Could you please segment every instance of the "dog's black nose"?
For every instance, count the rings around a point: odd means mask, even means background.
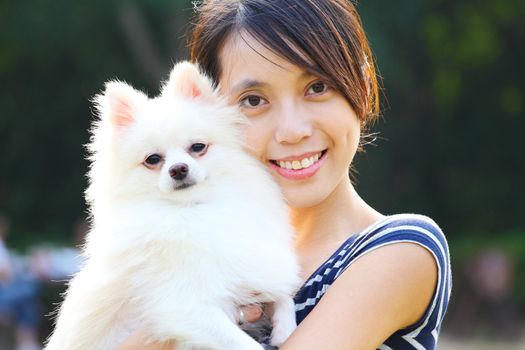
[[[185,179],[188,173],[189,169],[188,165],[184,163],[179,163],[174,165],[169,168],[169,173],[170,177],[176,180],[181,180]]]

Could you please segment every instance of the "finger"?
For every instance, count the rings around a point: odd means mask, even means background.
[[[258,321],[261,317],[263,313],[262,305],[258,304],[252,304],[250,305],[246,305],[241,307],[242,310],[244,314],[244,322],[252,323]]]

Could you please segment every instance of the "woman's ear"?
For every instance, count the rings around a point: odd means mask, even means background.
[[[215,97],[215,91],[212,82],[207,76],[200,72],[198,65],[191,63],[186,60],[175,65],[170,74],[170,77],[168,81],[164,86],[162,90],[162,95],[174,94],[173,95],[191,99],[196,99],[200,98],[205,99],[209,99]]]

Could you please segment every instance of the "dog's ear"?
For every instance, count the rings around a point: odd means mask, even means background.
[[[200,71],[198,66],[187,61],[183,61],[175,65],[170,74],[169,81],[164,86],[162,90],[162,95],[172,94],[190,99],[201,98],[206,99],[213,98],[215,94],[211,80],[202,73]]]
[[[136,90],[126,83],[118,81],[111,81],[106,83],[104,94],[100,95],[95,99],[102,118],[107,117],[112,124],[117,127],[127,127],[134,123],[139,105],[142,101],[147,100],[147,96],[141,92]]]

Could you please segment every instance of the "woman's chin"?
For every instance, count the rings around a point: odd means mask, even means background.
[[[282,186],[283,193],[285,197],[286,201],[288,205],[291,209],[303,209],[307,208],[314,207],[322,203],[326,197],[318,187],[316,190],[309,190],[305,188],[289,188],[286,186]]]

